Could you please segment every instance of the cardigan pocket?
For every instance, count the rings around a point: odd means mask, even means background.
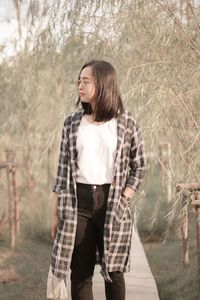
[[[123,196],[120,196],[118,204],[115,211],[114,220],[115,221],[118,223],[120,223],[126,220],[127,214],[127,209],[129,209],[129,205],[126,200]]]

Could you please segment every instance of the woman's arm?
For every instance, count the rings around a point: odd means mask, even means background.
[[[139,125],[136,123],[134,127],[133,132],[131,143],[129,162],[129,174],[126,181],[125,188],[123,192],[124,195],[128,197],[132,198],[135,193],[139,188],[140,185],[144,178],[145,166],[145,158],[144,147],[144,143],[141,131]]]
[[[69,135],[71,123],[71,118],[70,116],[65,120],[64,125],[62,132],[62,136],[60,148],[60,152],[58,164],[56,182],[54,188],[53,187],[53,192],[55,192],[54,196],[53,209],[53,217],[51,229],[51,236],[54,241],[54,238],[55,240],[58,223],[58,208],[57,210],[58,202],[58,196],[57,194],[62,190],[66,188],[66,180],[67,170],[68,148],[69,144],[68,146]]]
[[[71,116],[68,116],[64,123],[64,126],[62,131],[62,135],[60,147],[60,152],[58,164],[57,171],[56,181],[53,190],[53,192],[58,193],[62,190],[66,188],[66,183],[67,169],[67,165],[69,146],[69,136],[71,125]]]

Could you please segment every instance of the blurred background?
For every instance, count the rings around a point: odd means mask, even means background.
[[[52,244],[50,233],[53,194],[52,189],[56,173],[62,128],[65,117],[73,110],[78,96],[76,82],[81,66],[90,59],[103,59],[112,63],[116,69],[125,107],[133,113],[141,126],[145,142],[147,165],[145,181],[137,195],[133,207],[135,221],[157,283],[161,299],[184,299],[189,300],[198,299],[195,218],[194,210],[189,210],[190,242],[191,263],[186,269],[182,266],[181,257],[182,246],[181,227],[181,202],[176,190],[176,183],[199,183],[200,153],[200,1],[190,0],[154,0],[150,1],[134,0],[70,0],[0,0],[0,281],[5,283],[0,283],[0,299],[20,299],[45,299],[46,279],[49,266]],[[9,235],[9,217],[10,199],[13,189],[17,206],[17,227],[14,244],[12,246]],[[11,180],[5,162],[10,162]],[[5,277],[16,279],[4,281]]]

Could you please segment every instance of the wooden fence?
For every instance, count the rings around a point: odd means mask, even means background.
[[[180,193],[180,197],[182,204],[182,224],[183,246],[183,262],[186,267],[189,263],[189,254],[188,241],[189,243],[188,236],[189,231],[188,212],[188,205],[192,205],[194,211],[196,216],[196,229],[197,251],[197,256],[199,283],[199,287],[200,285],[200,184],[194,183],[190,183],[192,184],[180,184],[176,185],[177,194],[178,193]]]
[[[8,201],[8,206],[9,226],[10,244],[11,248],[15,248],[16,242],[16,234],[19,233],[20,228],[19,219],[19,212],[17,195],[16,186],[16,173],[17,165],[15,162],[11,161],[0,161],[0,169],[5,169],[7,174],[7,181]]]

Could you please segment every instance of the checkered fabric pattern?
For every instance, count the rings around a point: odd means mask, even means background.
[[[104,229],[104,251],[102,263],[102,274],[106,280],[109,280],[108,272],[119,271],[125,272],[129,271],[130,265],[130,252],[132,229],[132,220],[130,208],[125,199],[121,196],[123,191],[127,185],[137,191],[144,177],[145,163],[144,144],[140,128],[136,121],[130,112],[126,111],[117,118],[117,148],[114,166],[114,175],[109,191],[106,215]],[[76,145],[77,133],[80,122],[83,115],[83,109],[78,108],[66,118],[63,129],[58,166],[56,183],[53,191],[58,194],[58,203],[59,223],[55,240],[53,246],[51,264],[53,274],[57,277],[64,279],[68,276],[74,245],[77,221],[76,177],[77,162],[76,161],[77,154]]]

